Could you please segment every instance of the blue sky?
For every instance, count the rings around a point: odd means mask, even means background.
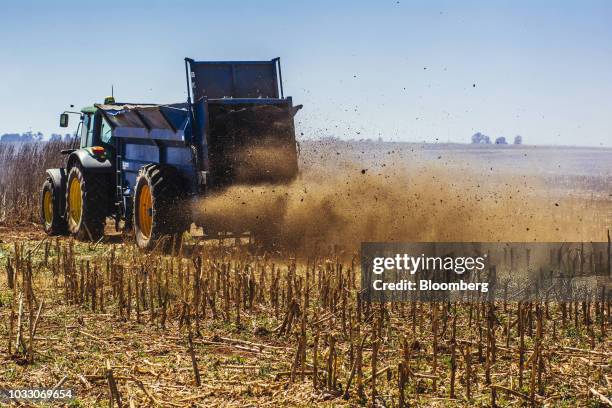
[[[266,59],[281,56],[286,93],[305,106],[298,116],[299,130],[309,137],[374,138],[403,141],[464,142],[477,130],[494,137],[521,134],[526,143],[612,146],[612,1],[395,1],[166,1],[124,1],[119,2],[45,1],[3,1],[0,13],[0,133],[28,131],[60,132],[57,115],[71,104],[79,107],[103,100],[113,83],[118,100],[167,103],[186,100],[183,59],[186,55],[198,60]]]

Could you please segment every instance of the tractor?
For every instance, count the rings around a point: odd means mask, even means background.
[[[64,111],[60,116],[60,127],[67,127],[71,113],[80,117],[75,135],[80,135],[80,146],[60,151],[66,158],[64,167],[48,169],[41,193],[41,217],[45,232],[50,235],[71,235],[80,240],[98,241],[103,237],[107,220],[113,219],[116,231],[133,232],[137,246],[148,251],[165,242],[175,245],[193,224],[202,228],[208,238],[224,234],[245,235],[250,231],[215,231],[207,228],[205,219],[198,219],[191,210],[190,202],[237,184],[286,183],[297,177],[298,169],[294,117],[301,105],[293,106],[292,97],[284,97],[280,58],[267,61],[201,61],[185,58],[185,71],[187,86],[187,101],[183,103],[159,104],[116,102],[113,97],[106,97],[104,102],[83,108],[80,112]],[[269,153],[261,156],[261,150]]]

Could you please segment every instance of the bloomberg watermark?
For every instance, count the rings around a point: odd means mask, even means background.
[[[611,295],[610,242],[575,243],[361,243],[362,297],[369,301],[463,301],[474,302],[499,300],[514,301],[570,301],[607,300]]]

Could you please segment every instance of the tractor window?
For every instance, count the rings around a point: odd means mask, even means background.
[[[86,147],[91,147],[93,144],[93,119],[91,114],[85,114],[83,118],[83,124],[81,130],[81,148]]]
[[[104,143],[109,144],[112,136],[112,129],[111,127],[106,120],[107,119],[103,119],[101,129],[100,138],[103,144]]]

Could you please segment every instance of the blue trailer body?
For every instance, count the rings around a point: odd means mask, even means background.
[[[95,106],[112,130],[112,146],[114,150],[116,178],[116,203],[125,219],[131,218],[134,188],[139,171],[146,164],[155,163],[173,166],[181,173],[188,187],[187,193],[192,196],[201,195],[212,189],[226,186],[233,181],[228,175],[232,170],[218,170],[234,160],[228,156],[228,151],[240,149],[251,143],[257,143],[260,136],[250,134],[251,141],[234,139],[219,134],[220,118],[260,109],[283,121],[284,129],[279,143],[289,147],[286,154],[295,156],[295,174],[297,174],[297,157],[293,116],[297,110],[293,107],[291,97],[285,98],[283,94],[279,60],[231,62],[198,62],[185,58],[188,93],[188,103],[166,104],[99,104]],[[221,138],[228,146],[219,146]]]

